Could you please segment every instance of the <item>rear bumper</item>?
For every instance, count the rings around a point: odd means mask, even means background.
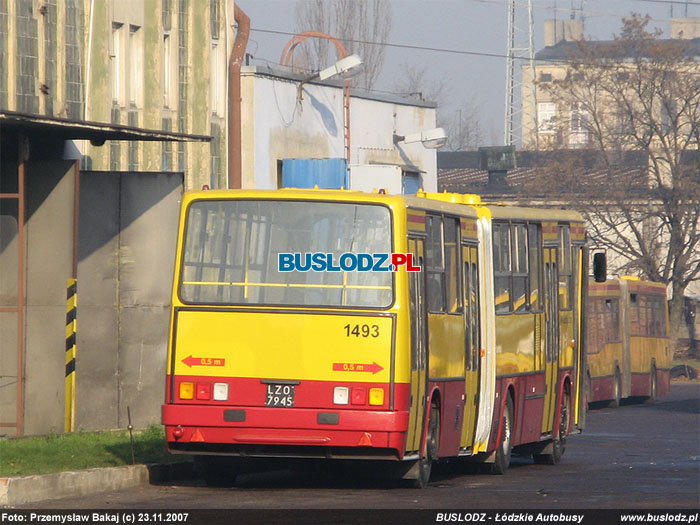
[[[402,458],[408,424],[408,411],[334,410],[248,407],[241,408],[166,404],[162,406],[162,421],[166,428],[166,439],[172,452],[213,453],[248,456],[311,457],[368,457],[377,458],[385,456],[395,459]],[[178,439],[173,432],[177,427],[183,433]]]

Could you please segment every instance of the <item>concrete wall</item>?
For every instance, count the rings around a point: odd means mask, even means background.
[[[76,425],[84,429],[121,428],[127,426],[127,407],[131,408],[132,422],[139,427],[159,421],[164,390],[170,296],[174,263],[179,205],[183,182],[181,174],[137,173],[108,173],[88,172],[83,174],[81,185],[81,220],[78,274],[78,295],[77,380]]]
[[[18,211],[15,199],[0,199],[0,308],[17,308],[18,246],[17,231],[18,227],[17,219]],[[0,423],[12,423],[16,422],[17,378],[17,314],[13,312],[0,312]],[[16,193],[17,165],[15,160],[10,161],[4,150],[0,158],[0,193]],[[10,427],[1,427],[0,434],[14,434],[14,429]]]
[[[69,161],[30,161],[27,166],[27,218],[25,345],[25,383],[24,426],[25,434],[37,434],[63,430],[64,424],[66,294],[67,279],[72,276],[73,263],[74,171],[73,163]]]
[[[244,67],[242,75],[242,137],[243,188],[273,189],[277,187],[278,161],[287,158],[344,158],[343,91],[341,86],[311,84],[304,84],[301,103],[297,99],[297,91],[301,78],[280,76],[259,71],[254,67]],[[350,115],[351,147],[350,164],[384,163],[411,166],[418,171],[424,171],[425,190],[437,192],[437,159],[435,150],[426,149],[420,144],[393,144],[393,134],[404,135],[434,128],[436,124],[435,108],[428,105],[416,105],[411,101],[394,98],[371,98],[357,93],[351,99]]]
[[[73,271],[74,165],[72,161],[55,160],[63,150],[63,141],[29,140],[29,158],[25,164],[25,241],[24,246],[25,298],[23,354],[24,368],[24,434],[34,434],[63,429],[63,393],[65,360],[66,284]],[[16,308],[18,303],[18,201],[14,199],[0,199],[0,307]],[[0,423],[17,423],[17,386],[18,318],[16,312],[0,312]],[[14,148],[3,148],[3,160],[0,166],[0,193],[16,193],[18,165]],[[0,434],[15,435],[16,428],[2,426]],[[8,132],[6,140],[16,146],[16,138]]]

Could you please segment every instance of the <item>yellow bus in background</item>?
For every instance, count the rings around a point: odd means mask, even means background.
[[[477,196],[454,194],[387,195],[349,190],[226,190],[187,192],[183,198],[173,293],[166,394],[162,415],[170,451],[194,455],[199,468],[207,481],[234,480],[242,458],[370,460],[419,487],[427,485],[434,460],[464,457],[486,462],[494,473],[505,473],[512,451],[532,455],[536,461],[553,464],[560,461],[568,435],[582,430],[585,407],[581,387],[585,369],[581,340],[587,267],[584,226],[580,215],[571,211],[519,208],[483,204]],[[312,265],[327,269],[352,259],[348,254],[382,258],[381,254],[407,256],[420,271],[407,271],[408,265],[397,265],[394,271],[314,271]],[[300,264],[292,271],[279,271],[292,253]]]
[[[610,406],[618,407],[622,399],[632,397],[645,397],[650,399],[670,393],[670,372],[672,356],[670,347],[666,285],[642,280],[634,277],[623,277],[602,283],[590,282],[587,308],[588,398],[589,402],[609,401]]]

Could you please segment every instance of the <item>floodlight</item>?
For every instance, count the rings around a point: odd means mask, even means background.
[[[447,134],[443,128],[436,128],[419,132],[403,136],[401,135],[394,135],[394,143],[403,142],[406,144],[421,142],[425,148],[432,149],[436,149],[445,145],[447,141]]]
[[[362,72],[363,61],[357,55],[352,54],[338,61],[333,65],[320,71],[317,76],[321,80],[326,80],[337,75],[346,80]]]

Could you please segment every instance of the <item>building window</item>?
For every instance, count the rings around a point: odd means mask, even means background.
[[[172,163],[173,149],[172,142],[168,141],[162,141],[162,158],[161,169],[165,172],[172,170],[173,161]],[[165,131],[172,131],[172,120],[169,118],[162,118],[162,129]]]
[[[210,0],[210,20],[211,28],[210,26],[211,36],[214,40],[219,38],[219,26],[220,22],[219,5],[219,0]]]
[[[0,39],[0,107],[7,108],[8,106],[8,69],[7,65],[8,55],[8,51],[7,36],[9,32],[9,8],[6,2],[0,2],[0,35],[3,35]]]
[[[54,115],[54,98],[51,94],[51,90],[55,89],[57,85],[57,20],[58,16],[56,4],[56,0],[46,0],[43,2],[44,8],[44,57],[45,71],[43,84],[48,87],[48,96],[43,97],[46,107],[45,115]]]
[[[30,0],[16,0],[17,44],[17,52],[18,56],[16,74],[16,91],[17,109],[22,112],[37,113],[39,108],[37,93],[36,79],[38,71],[38,36],[37,21],[32,14],[33,4]],[[7,37],[3,34],[3,39]]]
[[[573,146],[584,145],[588,144],[589,140],[588,133],[588,127],[589,115],[587,111],[581,103],[574,103],[571,107],[570,122],[569,144]]]
[[[163,103],[164,107],[168,108],[172,107],[171,101],[172,91],[172,77],[171,73],[172,69],[172,53],[171,49],[172,41],[169,33],[165,33],[163,36],[163,68],[162,72],[163,92]]]
[[[218,122],[212,121],[210,128],[210,133],[212,140],[210,143],[210,189],[216,189],[220,187],[221,169],[221,155],[220,151],[221,145],[221,127]]]
[[[555,134],[556,114],[556,104],[549,102],[539,102],[537,106],[538,132],[542,134]]]
[[[80,0],[67,0],[65,3],[66,7],[65,16],[65,28],[66,42],[65,47],[66,59],[65,68],[66,90],[66,104],[68,112],[68,118],[76,120],[83,118],[83,76],[81,56],[83,28],[82,23],[83,14]]]
[[[218,40],[212,40],[211,46],[210,65],[210,103],[212,113],[221,116],[225,114],[225,81],[223,56],[222,49],[223,47]]]
[[[552,74],[550,73],[540,73],[540,77],[539,78],[540,82],[551,82],[552,80]]]
[[[121,149],[120,145],[120,141],[114,140],[110,140],[110,171],[116,172],[120,170]],[[120,124],[120,107],[114,103],[111,110],[111,123],[116,124]]]
[[[139,26],[129,25],[129,63],[130,67],[129,76],[129,99],[130,105],[138,107],[142,101],[141,92],[143,81],[143,55],[142,32]]]
[[[177,110],[178,120],[178,132],[183,133],[187,132],[187,72],[188,64],[187,60],[188,52],[188,4],[187,0],[178,0],[178,106]],[[178,171],[184,172],[187,162],[187,144],[183,142],[178,143],[177,162]]]
[[[120,106],[124,106],[124,85],[122,68],[123,56],[123,24],[119,23],[112,23],[110,66],[110,71],[112,90],[112,99]]]
[[[131,140],[128,144],[128,167],[129,171],[138,171],[139,167],[139,141]],[[138,127],[139,123],[139,116],[137,110],[130,110],[128,113],[128,125],[132,127]]]
[[[172,27],[172,7],[171,0],[162,0],[162,23],[164,31],[170,31]]]

